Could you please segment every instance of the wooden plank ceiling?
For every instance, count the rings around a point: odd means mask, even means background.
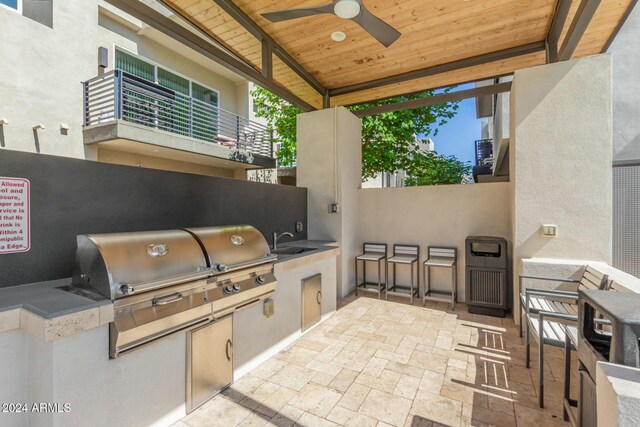
[[[330,0],[234,0],[236,4],[278,44],[324,87],[330,90],[392,76],[489,53],[543,41],[547,38],[559,0],[363,0],[370,11],[402,33],[402,37],[386,49],[354,22],[328,14],[309,17],[274,24],[261,17],[262,13],[292,8],[326,5]],[[347,105],[466,82],[479,80],[512,73],[517,70],[546,63],[544,50],[519,56],[377,87],[333,96],[330,105]],[[262,43],[212,0],[162,0],[166,5],[210,35],[260,72],[262,65]],[[633,0],[602,0],[573,56],[582,57],[602,52]],[[322,108],[323,96],[274,55],[273,78],[275,82],[316,108]],[[561,44],[576,13],[580,0],[573,0],[560,40]],[[332,42],[330,35],[336,30],[344,31],[348,38],[342,42]]]

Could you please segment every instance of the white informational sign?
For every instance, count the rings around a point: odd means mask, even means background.
[[[22,178],[0,177],[0,255],[10,253],[25,252],[30,249],[30,184],[29,180]]]

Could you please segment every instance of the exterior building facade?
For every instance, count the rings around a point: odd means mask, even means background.
[[[50,22],[42,18],[42,12],[34,18],[27,15],[31,3],[26,0],[0,0],[0,24],[6,41],[0,48],[0,55],[7,61],[0,69],[0,119],[0,148],[33,152],[136,166],[242,179],[246,179],[246,170],[275,166],[271,137],[252,111],[249,82],[209,59],[185,47],[102,0],[70,0],[62,2],[50,2]],[[175,21],[179,19],[153,1],[149,0],[148,4]]]
[[[640,83],[636,76],[640,67],[640,52],[637,41],[640,36],[640,9],[634,8],[606,52],[612,55],[612,76],[613,158],[613,186],[612,190],[613,208],[613,266],[635,276],[640,276],[640,125],[638,121],[640,114]],[[493,177],[506,177],[509,173],[509,136],[510,116],[509,93],[502,93],[493,96],[493,117],[491,123],[494,145],[493,150],[494,154]],[[499,82],[511,81],[512,77],[504,77]]]

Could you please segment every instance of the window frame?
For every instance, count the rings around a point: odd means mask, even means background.
[[[116,56],[118,50],[128,55],[135,57],[140,60],[145,62],[154,67],[154,83],[158,85],[158,68],[161,68],[166,71],[175,74],[175,75],[185,79],[189,82],[189,97],[193,99],[193,83],[212,91],[216,93],[217,97],[217,103],[216,108],[221,109],[221,100],[220,91],[207,85],[202,83],[174,70],[173,69],[162,64],[160,64],[124,47],[114,44],[113,47],[112,63],[113,65],[112,69],[116,70]],[[21,2],[23,0],[17,0]]]
[[[23,7],[22,2],[23,4],[22,0],[16,0],[16,8],[10,7],[10,6],[3,3],[0,3],[0,8],[3,8],[19,14],[22,15]]]

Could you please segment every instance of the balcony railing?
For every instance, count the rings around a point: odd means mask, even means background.
[[[273,135],[265,126],[220,108],[120,70],[114,70],[84,83],[84,126],[90,126],[104,124],[117,120],[121,120],[214,144],[218,144],[233,149],[244,150],[251,153],[273,158]]]
[[[475,141],[475,166],[481,166],[487,164],[488,160],[493,158],[493,139],[482,139]]]

